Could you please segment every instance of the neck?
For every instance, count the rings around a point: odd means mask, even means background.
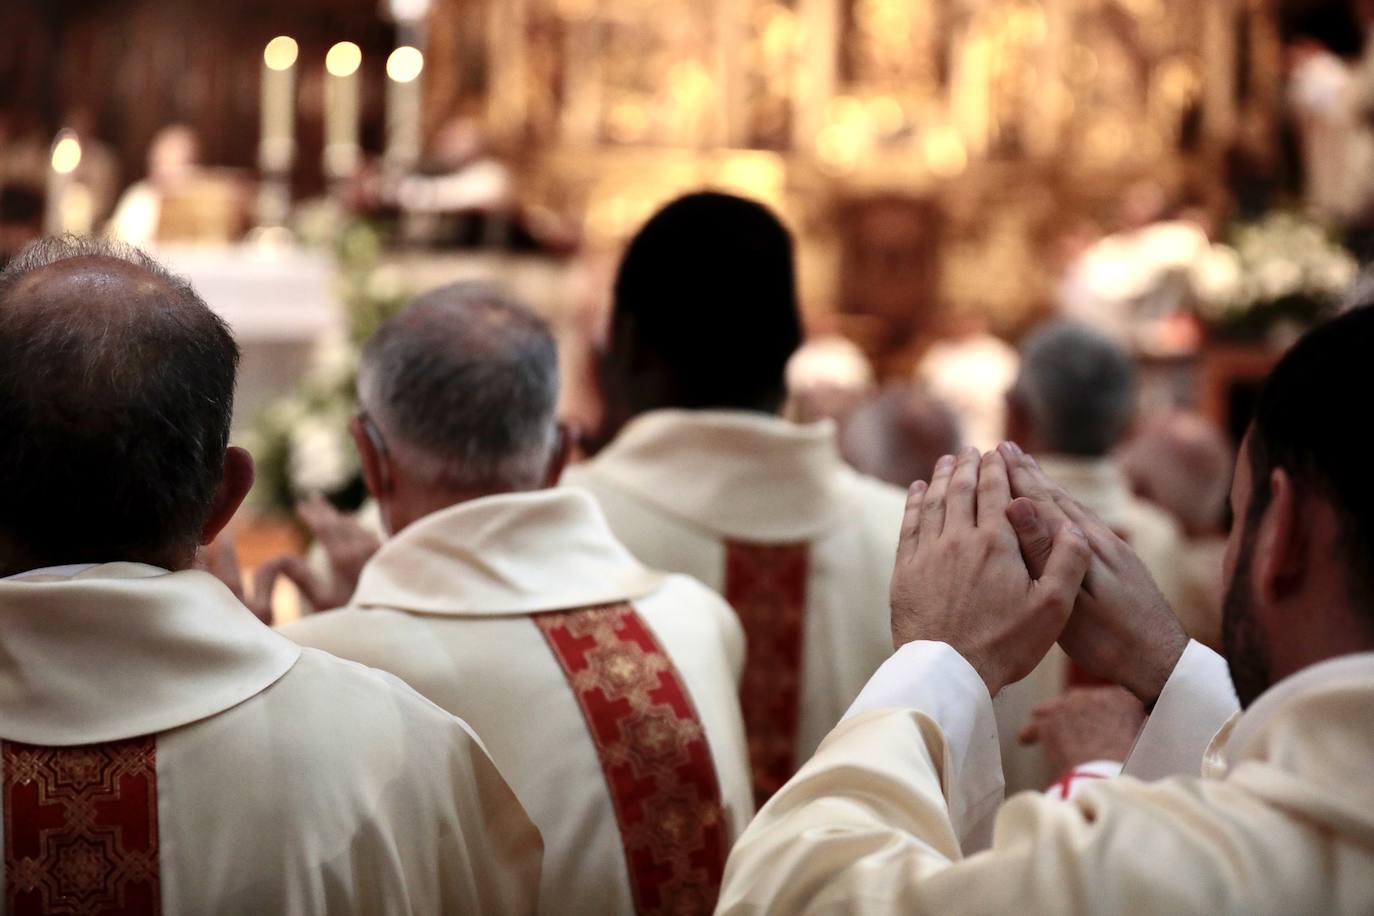
[[[1286,617],[1294,622],[1271,646],[1271,675],[1274,683],[1311,666],[1341,656],[1374,651],[1374,615],[1368,610],[1355,607],[1347,602],[1332,601],[1328,599],[1307,603],[1307,610],[1296,610]]]
[[[484,487],[438,490],[423,487],[402,489],[381,502],[381,510],[384,523],[389,533],[394,536],[421,519],[461,504],[485,497],[534,490],[540,487]]]

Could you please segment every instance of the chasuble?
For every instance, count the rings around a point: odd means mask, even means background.
[[[581,492],[557,489],[486,497],[453,506],[415,522],[389,540],[364,570],[349,608],[310,616],[282,629],[292,639],[392,672],[438,704],[471,724],[539,828],[546,843],[540,907],[546,913],[709,913],[714,908],[726,853],[754,812],[737,691],[744,650],[739,622],[721,598],[690,578],[651,571],[635,559],[612,535],[593,499]]]
[[[568,470],[564,483],[590,491],[602,506],[613,530],[640,559],[651,566],[693,576],[724,595],[740,616],[748,646],[741,696],[749,745],[756,800],[761,804],[806,760],[892,649],[887,592],[906,495],[899,489],[854,472],[841,459],[832,422],[801,425],[758,413],[661,410],[637,417],[593,460]]]
[[[1029,913],[1366,914],[1374,910],[1374,739],[1369,712],[1374,705],[1374,653],[1342,657],[1304,670],[1275,685],[1213,739],[1203,761],[1193,757],[1193,775],[1146,783],[1130,777],[1095,781],[1065,802],[1027,791],[1002,804],[996,733],[987,689],[974,670],[947,644],[917,642],[904,647],[882,669],[817,753],[759,815],[736,845],[727,868],[720,913]],[[1210,719],[1235,702],[1228,685],[1215,680],[1215,654],[1193,642],[1165,688],[1175,699],[1157,705],[1146,730],[1195,734],[1197,721],[1173,724],[1157,720],[1202,709]],[[991,849],[966,857],[960,847],[995,815]]]
[[[387,674],[294,645],[261,624],[217,579],[198,571],[174,572],[133,564],[108,565],[0,580],[0,744],[4,912],[11,913],[153,914],[533,912],[541,857],[540,836],[468,727]]]

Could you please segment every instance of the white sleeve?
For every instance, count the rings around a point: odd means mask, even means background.
[[[943,642],[917,641],[905,645],[880,666],[844,716],[844,721],[870,711],[890,708],[916,710],[931,718],[944,734],[947,750],[943,782],[950,818],[966,855],[990,846],[992,825],[1003,798],[1003,778],[997,728],[991,698],[981,677],[955,649]]]
[[[1123,774],[1147,781],[1177,776],[1198,776],[1201,771],[1203,758],[1213,736],[1240,709],[1225,660],[1215,652],[1195,641],[1190,641],[1171,674],[1124,765]]]

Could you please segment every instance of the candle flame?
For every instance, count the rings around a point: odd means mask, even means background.
[[[330,48],[326,56],[326,69],[329,74],[335,77],[348,77],[357,71],[361,63],[362,54],[358,45],[352,42],[345,41],[337,43]]]
[[[270,69],[276,71],[283,71],[291,68],[297,62],[299,50],[297,42],[291,37],[283,35],[273,38],[266,46],[264,52],[264,63]]]
[[[61,175],[71,174],[79,166],[82,156],[82,149],[79,141],[74,134],[67,132],[58,138],[53,147],[51,162],[53,171]]]
[[[389,78],[398,83],[408,83],[418,78],[424,68],[424,54],[417,48],[410,46],[402,46],[395,49],[388,58],[386,70]]]

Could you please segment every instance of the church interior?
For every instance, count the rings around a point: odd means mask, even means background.
[[[679,913],[1011,911],[1044,912],[1374,912],[1369,711],[1374,681],[1373,497],[1355,431],[1374,291],[1374,0],[0,0],[0,629],[0,913],[313,912]]]

